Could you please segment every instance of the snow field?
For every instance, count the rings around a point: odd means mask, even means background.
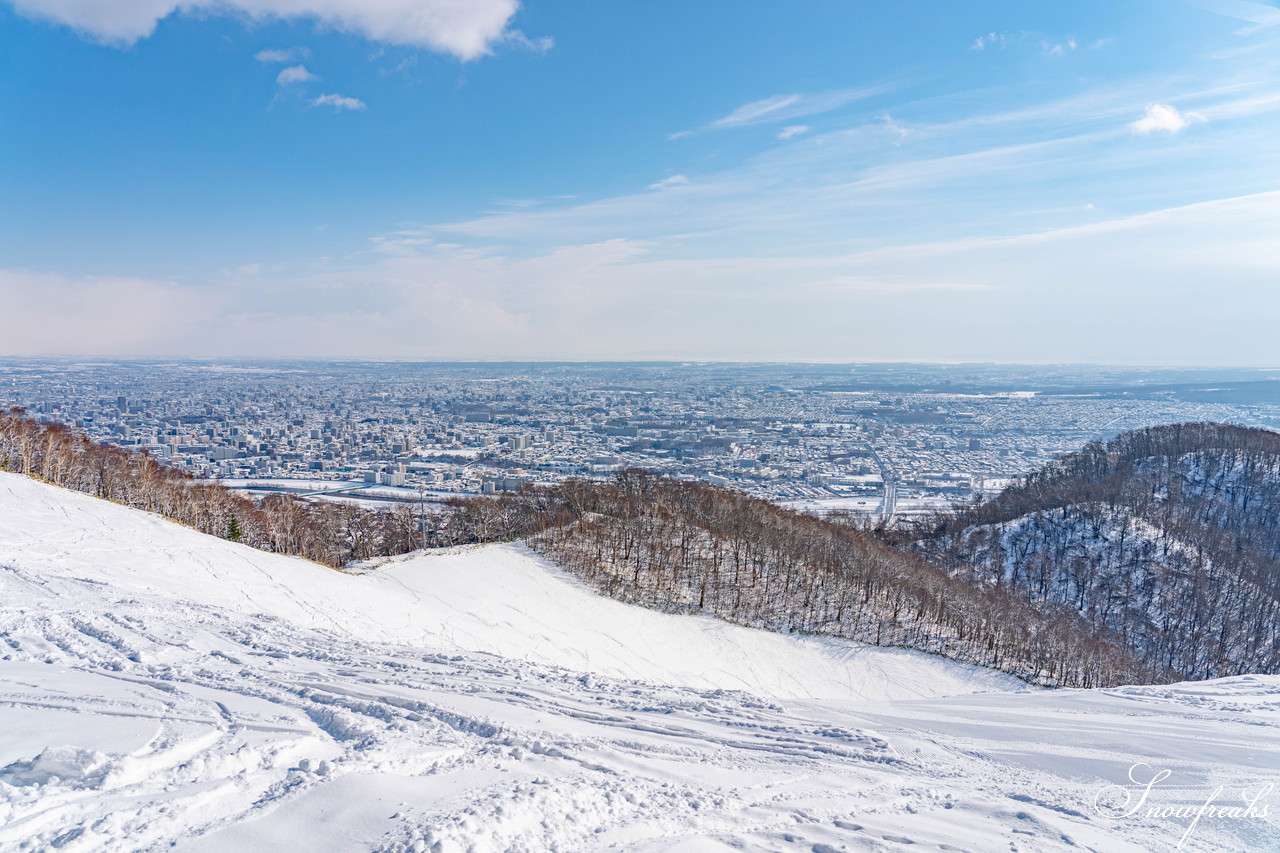
[[[0,850],[141,851],[635,851],[1128,851],[1173,850],[1187,820],[1100,815],[1091,808],[1095,792],[1141,761],[1173,770],[1159,802],[1198,802],[1219,783],[1233,790],[1280,776],[1280,678],[1247,676],[1204,683],[1098,691],[1033,691],[1004,676],[907,652],[773,635],[703,619],[653,613],[599,598],[517,546],[493,546],[397,560],[350,575],[203,536],[154,517],[0,473]],[[1280,836],[1274,819],[1202,821],[1183,849],[1209,851],[1275,850]]]

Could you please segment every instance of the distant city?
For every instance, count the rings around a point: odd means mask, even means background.
[[[813,511],[841,508],[893,520],[993,492],[1016,477],[1086,443],[1134,428],[1170,422],[1209,420],[1275,428],[1280,422],[1280,382],[1275,371],[1036,366],[877,364],[465,363],[94,361],[0,359],[0,405],[25,407],[39,419],[73,425],[100,441],[150,454],[199,478],[217,479],[248,493],[284,492],[377,505],[492,493],[571,478],[607,478],[628,466],[738,488],[760,497]]]

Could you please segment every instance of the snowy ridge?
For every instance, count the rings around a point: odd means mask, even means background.
[[[0,473],[0,850],[330,851],[781,850],[1172,850],[1187,821],[1094,814],[1089,806],[1099,785],[1120,781],[1139,760],[1175,770],[1163,802],[1198,802],[1212,785],[1257,786],[1280,763],[1280,678],[1242,677],[1198,684],[1099,691],[1030,691],[1004,676],[910,653],[773,635],[703,619],[655,614],[594,596],[519,548],[500,545],[395,561],[357,577],[213,539],[145,514]],[[1203,821],[1184,850],[1268,850],[1280,836],[1273,820]]]

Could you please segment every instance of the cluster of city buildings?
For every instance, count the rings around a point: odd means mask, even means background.
[[[576,477],[603,478],[629,466],[734,487],[773,501],[817,508],[839,507],[890,516],[972,498],[1081,445],[1129,429],[1171,421],[1217,420],[1270,425],[1280,422],[1280,400],[1202,401],[1174,392],[1117,390],[1115,376],[1089,394],[1075,386],[1088,378],[1051,369],[983,367],[975,377],[942,367],[825,367],[809,365],[275,363],[9,361],[0,361],[0,406],[24,406],[36,417],[75,425],[100,441],[144,452],[195,475],[258,491],[281,490],[359,500],[395,500],[490,493]]]

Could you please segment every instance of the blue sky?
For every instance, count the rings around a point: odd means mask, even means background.
[[[1111,0],[1107,2],[702,2],[689,4],[488,0],[199,0],[176,9],[173,0],[0,0],[0,301],[8,315],[0,354],[638,359],[878,360],[1280,365],[1280,8],[1251,0]]]

